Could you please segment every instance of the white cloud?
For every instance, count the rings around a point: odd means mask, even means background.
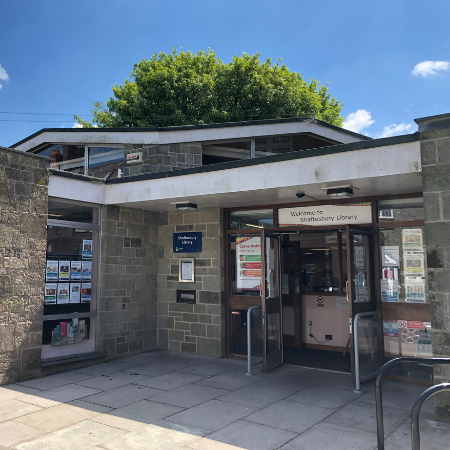
[[[402,123],[400,124],[392,124],[388,126],[384,126],[383,131],[379,133],[377,133],[376,138],[384,138],[409,133],[412,126],[412,124],[406,124]]]
[[[74,128],[83,128],[83,126],[77,122],[78,123],[76,123],[71,127]]]
[[[4,68],[3,68],[0,63],[0,80],[7,81],[9,80],[9,76]]]
[[[450,62],[446,61],[424,61],[417,64],[414,68],[412,72],[413,75],[418,76],[426,77],[430,75],[436,75],[438,71],[447,71],[450,65]]]
[[[363,109],[360,109],[355,112],[348,115],[343,125],[343,128],[351,131],[359,133],[363,130],[371,125],[375,122],[372,118],[370,112]]]

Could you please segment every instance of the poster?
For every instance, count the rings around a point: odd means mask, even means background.
[[[369,301],[368,297],[368,293],[366,283],[366,278],[364,273],[360,271],[357,275],[357,302],[367,302]]]
[[[46,283],[45,286],[44,304],[48,305],[51,304],[56,304],[57,292],[57,284],[55,283]]]
[[[418,303],[425,303],[425,279],[419,279],[405,278],[405,293],[407,302]]]
[[[59,281],[69,281],[70,279],[70,261],[59,261]]]
[[[349,310],[349,302],[347,298],[345,297],[338,297],[336,298],[337,308],[339,310]]]
[[[399,268],[400,266],[399,253],[399,247],[397,246],[381,246],[382,267],[394,267]]]
[[[193,279],[193,261],[186,260],[182,260],[181,263],[181,280],[187,280],[192,281]]]
[[[81,301],[82,303],[91,301],[91,283],[82,283],[81,290]]]
[[[80,261],[71,261],[71,266],[70,279],[73,280],[81,280],[81,272],[82,262]]]
[[[402,236],[403,246],[404,250],[418,250],[422,251],[423,244],[422,229],[402,229]]]
[[[382,270],[382,275],[384,280],[398,280],[398,268],[394,268],[384,267]]]
[[[397,337],[399,336],[398,327],[398,321],[396,320],[383,320],[383,332],[384,336],[393,337]]]
[[[57,293],[57,304],[68,304],[69,302],[69,294],[70,284],[68,283],[60,283],[58,284]]]
[[[405,277],[425,277],[424,268],[424,257],[423,253],[417,253],[405,252],[403,257]]]
[[[261,286],[261,240],[259,236],[255,237],[240,237],[236,238],[236,249],[237,281],[236,286],[238,289],[259,290]]]
[[[382,279],[381,282],[381,297],[383,302],[399,302],[399,296],[398,281],[393,279]]]
[[[82,280],[90,280],[91,278],[92,266],[92,262],[90,261],[83,261],[82,264]]]
[[[354,249],[354,257],[355,267],[358,268],[364,268],[366,267],[365,258],[365,254],[364,247],[360,246],[355,246]]]
[[[83,259],[92,259],[92,253],[93,241],[91,240],[83,240],[82,255]]]
[[[70,303],[80,303],[81,295],[81,283],[71,283],[70,286]]]
[[[46,263],[46,280],[49,281],[58,281],[58,261],[47,260]]]

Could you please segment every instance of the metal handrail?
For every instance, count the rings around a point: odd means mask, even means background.
[[[420,413],[424,402],[433,396],[440,392],[445,391],[450,391],[450,383],[443,383],[438,385],[433,386],[424,391],[419,398],[415,403],[412,410],[411,419],[411,434],[412,450],[420,450]]]
[[[258,309],[262,309],[262,306],[253,306],[248,309],[247,314],[247,350],[248,352],[247,375],[252,375],[251,370],[251,312],[254,310]]]
[[[355,384],[356,386],[355,393],[361,393],[360,387],[361,383],[361,374],[359,368],[359,339],[357,329],[358,323],[360,318],[363,317],[373,316],[376,317],[378,316],[378,312],[374,311],[374,312],[357,313],[354,318],[353,325],[354,349],[355,376]],[[377,371],[367,375],[365,378],[366,381],[368,377],[374,377],[378,374],[378,369]]]
[[[401,363],[420,363],[443,364],[450,364],[450,358],[427,358],[405,357],[399,357],[388,362],[381,367],[376,380],[376,407],[377,429],[378,450],[385,450],[384,434],[383,410],[382,405],[382,382],[387,372],[394,366]]]

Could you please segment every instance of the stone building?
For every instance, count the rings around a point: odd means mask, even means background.
[[[290,119],[154,129],[45,129],[0,152],[0,197],[2,306],[1,331],[2,347],[0,373],[6,383],[158,348],[211,356],[243,358],[247,355],[247,313],[252,306],[254,355],[261,357],[266,371],[285,363],[370,375],[386,361],[398,356],[449,356],[449,250],[448,227],[450,115],[418,119],[419,130],[414,134],[374,140],[312,119]],[[397,367],[394,377],[426,384],[449,377],[442,369],[417,364]],[[360,335],[360,349],[354,350],[353,331]],[[446,412],[448,407],[442,402],[440,412]]]

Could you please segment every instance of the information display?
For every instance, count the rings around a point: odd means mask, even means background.
[[[237,289],[259,290],[261,287],[261,240],[259,236],[254,237],[250,237],[238,237],[236,240],[236,245]]]

